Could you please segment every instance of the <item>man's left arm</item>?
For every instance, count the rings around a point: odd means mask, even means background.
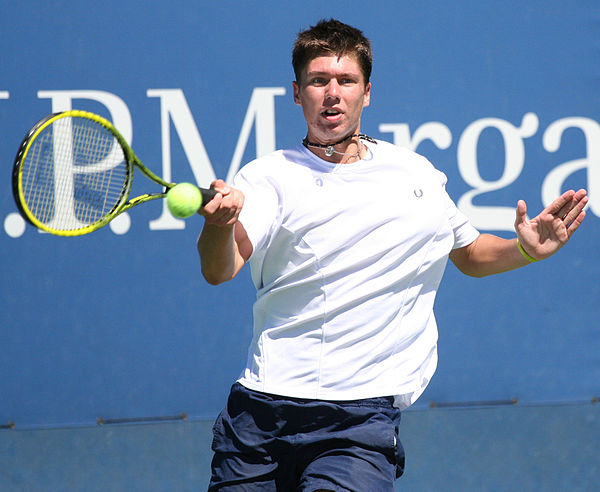
[[[588,201],[587,192],[583,189],[576,192],[571,190],[564,193],[533,219],[527,219],[527,208],[524,200],[519,200],[516,212],[515,228],[517,239],[505,239],[489,234],[482,234],[472,243],[464,247],[453,250],[450,254],[450,258],[460,271],[470,276],[481,277],[511,270],[527,265],[531,262],[547,258],[563,247],[581,224],[585,217],[584,208]]]

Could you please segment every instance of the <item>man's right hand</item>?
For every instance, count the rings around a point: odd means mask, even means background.
[[[229,186],[223,180],[219,179],[211,182],[211,188],[218,192],[214,198],[197,212],[204,217],[207,223],[220,226],[232,225],[236,223],[244,203],[244,194],[239,190]]]

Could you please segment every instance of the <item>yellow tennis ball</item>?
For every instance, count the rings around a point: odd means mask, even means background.
[[[202,205],[202,196],[198,187],[190,183],[179,183],[170,189],[167,193],[167,204],[169,209],[173,216],[180,218],[186,218],[191,216],[197,212]]]

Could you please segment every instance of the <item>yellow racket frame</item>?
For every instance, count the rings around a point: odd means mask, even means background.
[[[22,215],[26,220],[39,229],[55,235],[64,236],[79,236],[95,231],[107,224],[117,216],[134,206],[148,201],[166,197],[167,191],[176,184],[167,182],[152,172],[143,165],[118,130],[106,119],[94,113],[80,110],[71,110],[48,116],[37,123],[30,131],[24,139],[16,156],[13,174],[13,191],[17,205]],[[121,195],[116,205],[98,221],[80,228],[69,230],[55,229],[40,221],[28,207],[23,189],[23,163],[27,157],[32,145],[43,131],[58,120],[67,117],[89,119],[99,124],[108,130],[117,140],[123,151],[127,171],[127,175]],[[140,195],[129,200],[129,195],[133,178],[134,165],[150,179],[164,187],[163,192]]]

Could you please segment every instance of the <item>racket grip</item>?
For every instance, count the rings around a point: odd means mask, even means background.
[[[199,188],[202,196],[202,206],[211,201],[217,193],[218,192],[213,189]]]

